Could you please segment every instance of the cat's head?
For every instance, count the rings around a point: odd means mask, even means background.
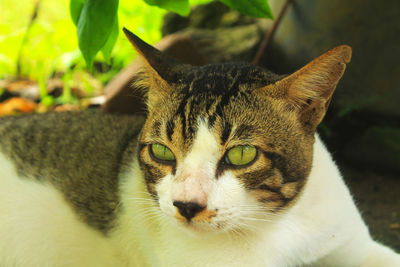
[[[312,164],[314,133],[325,114],[333,92],[351,57],[351,47],[340,46],[324,54],[290,76],[279,76],[254,65],[233,63],[208,65],[197,67],[181,64],[145,43],[125,29],[129,39],[145,61],[145,69],[139,82],[146,92],[148,115],[141,133],[138,157],[147,188],[157,202],[162,213],[174,221],[191,229],[212,231],[245,228],[254,223],[267,221],[288,209],[299,197],[306,183]]]

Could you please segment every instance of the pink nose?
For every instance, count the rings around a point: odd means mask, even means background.
[[[190,175],[185,177],[178,177],[180,178],[177,182],[173,184],[172,195],[172,200],[177,202],[184,203],[196,203],[198,207],[203,207],[207,206],[207,202],[211,184],[209,178],[203,175]]]

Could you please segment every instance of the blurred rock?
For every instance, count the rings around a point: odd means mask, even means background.
[[[164,17],[162,29],[162,35],[164,36],[183,30],[190,28],[195,29],[215,29],[255,24],[259,19],[244,15],[232,10],[227,6],[220,2],[215,1],[205,5],[201,5],[193,7],[190,14],[186,17],[184,17],[172,12],[167,13]]]
[[[162,33],[166,35],[178,32],[180,34],[192,40],[199,51],[207,59],[209,63],[214,63],[232,61],[238,61],[251,62],[263,38],[268,27],[271,24],[272,20],[259,19],[240,14],[220,2],[211,2],[211,3],[194,7],[188,17],[182,17],[174,13],[168,13],[164,18]]]
[[[261,21],[252,25],[237,26],[229,28],[219,28],[214,30],[189,28],[181,31],[179,33],[192,40],[202,55],[206,58],[209,63],[217,63],[233,61],[251,62],[265,33],[267,23]]]
[[[366,166],[370,167],[377,166],[388,171],[393,171],[400,172],[400,128],[382,127],[375,126],[367,129],[363,134],[363,135],[355,139],[346,146],[341,153],[343,158],[347,161],[357,164],[364,168]]]
[[[9,96],[19,96],[23,98],[28,99],[32,101],[38,101],[40,97],[39,94],[39,88],[37,83],[31,80],[27,79],[21,79],[23,80],[11,81],[13,80],[7,81],[6,81],[2,87],[5,88],[6,92],[8,92]]]
[[[349,44],[353,49],[353,57],[335,93],[332,107],[338,111],[357,108],[373,113],[392,116],[400,116],[398,105],[400,98],[400,25],[400,4],[399,0],[373,1],[355,0],[351,1],[335,0],[296,0],[288,10],[279,27],[273,40],[273,44],[268,51],[268,62],[265,62],[266,66],[278,72],[283,73],[294,71],[329,49],[342,44]],[[279,11],[284,1],[278,0],[273,0],[269,2],[275,15]]]
[[[56,76],[48,80],[46,85],[47,87],[47,93],[53,97],[56,97],[54,98],[61,96],[63,92],[64,84],[60,77]]]

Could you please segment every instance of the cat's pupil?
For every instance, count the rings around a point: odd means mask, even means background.
[[[231,164],[231,163],[227,155],[225,157],[225,161],[227,164]]]

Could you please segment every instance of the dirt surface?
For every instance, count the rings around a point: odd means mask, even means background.
[[[399,175],[374,171],[367,169],[353,168],[339,163],[340,168],[351,191],[356,203],[362,214],[362,216],[366,222],[374,239],[393,248],[400,253],[400,179]]]

